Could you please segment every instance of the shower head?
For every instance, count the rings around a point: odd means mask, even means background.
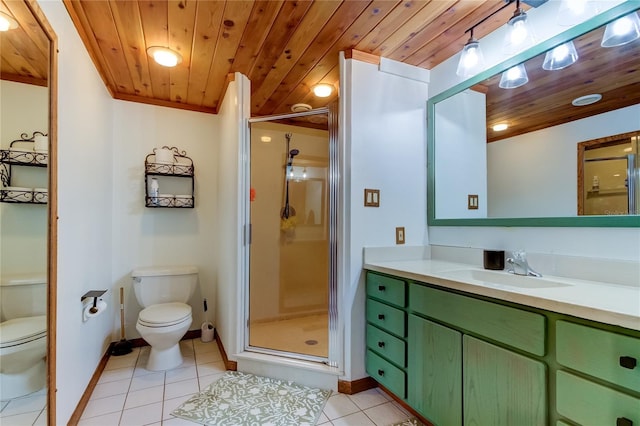
[[[289,153],[290,157],[292,158],[299,154],[299,150],[297,149],[292,149]]]

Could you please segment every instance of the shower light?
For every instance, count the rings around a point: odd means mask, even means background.
[[[304,167],[303,172],[303,176],[302,174],[303,179],[306,179],[307,178],[307,174],[306,167]]]
[[[11,16],[3,12],[0,12],[0,31],[6,31],[17,28],[18,26],[18,22]]]
[[[508,124],[504,123],[500,123],[493,126],[492,129],[495,131],[503,131],[507,129],[508,128]]]
[[[147,49],[147,53],[154,59],[156,63],[166,67],[173,67],[177,65],[182,62],[182,57],[179,53],[172,50],[166,47],[156,46],[152,46]]]
[[[316,97],[328,97],[332,94],[334,89],[333,85],[326,83],[319,83],[313,87],[313,91]]]

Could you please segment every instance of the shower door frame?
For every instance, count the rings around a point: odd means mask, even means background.
[[[323,114],[327,114],[328,118],[329,141],[328,206],[329,248],[328,277],[328,357],[321,357],[252,346],[249,343],[250,275],[250,258],[251,228],[250,217],[251,210],[247,196],[244,221],[245,243],[243,253],[243,261],[244,275],[243,284],[244,301],[243,305],[244,331],[244,351],[254,352],[302,360],[322,363],[337,369],[341,368],[341,341],[338,293],[338,239],[339,177],[338,116],[337,102],[329,106],[298,113],[285,114],[248,118],[247,127],[245,170],[245,182],[249,188],[251,164],[251,124],[261,122]]]

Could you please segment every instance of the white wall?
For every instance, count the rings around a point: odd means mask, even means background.
[[[230,83],[221,105],[219,113],[220,123],[219,132],[218,172],[217,188],[218,198],[217,219],[218,234],[217,239],[218,249],[216,328],[229,359],[236,360],[235,355],[243,350],[244,321],[240,317],[245,300],[242,286],[245,268],[242,262],[244,248],[244,233],[240,225],[246,221],[245,200],[249,197],[247,177],[242,174],[242,165],[248,161],[246,147],[242,141],[246,140],[247,120],[250,115],[250,84],[246,76],[236,73],[234,81]]]
[[[341,147],[341,174],[343,178],[342,213],[342,234],[339,240],[341,256],[340,261],[340,313],[345,314],[344,323],[345,349],[344,380],[355,380],[367,376],[364,365],[365,353],[365,298],[364,277],[362,273],[363,246],[389,246],[395,244],[395,227],[405,226],[406,245],[424,245],[428,243],[426,233],[426,117],[427,83],[380,71],[377,65],[346,59],[341,55],[340,139]],[[380,189],[380,208],[364,207],[364,188]],[[417,68],[395,63],[409,75]]]
[[[489,217],[540,217],[573,216],[577,215],[577,143],[612,135],[640,130],[640,104],[629,107],[506,139],[487,144],[489,195]]]
[[[0,277],[17,274],[45,274],[47,262],[47,230],[48,214],[46,205],[19,204],[1,203],[0,208]],[[0,147],[7,150],[13,140],[20,139],[23,133],[31,137],[36,130],[48,134],[48,88],[39,86],[0,80]],[[30,187],[47,187],[47,168],[11,166],[12,175],[11,186]],[[19,149],[33,149],[33,144],[14,145]]]
[[[486,95],[472,90],[467,90],[436,104],[435,119],[439,125],[435,128],[436,139],[442,143],[436,144],[435,155],[435,170],[436,192],[438,200],[436,204],[436,218],[481,218],[487,216],[487,165],[486,132]],[[478,209],[468,209],[468,198],[470,194],[478,195]]]
[[[61,1],[41,1],[40,5],[58,37],[59,48],[58,63],[58,192],[59,218],[58,222],[57,307],[57,355],[56,359],[57,381],[57,424],[66,424],[112,338],[115,308],[86,323],[82,322],[80,297],[87,291],[93,289],[109,289],[112,285],[112,196],[113,192],[112,147],[112,102],[85,49]]]
[[[193,321],[190,330],[199,330],[203,320],[203,298],[207,297],[209,321],[213,320],[215,304],[215,286],[217,250],[215,221],[217,205],[217,169],[219,116],[214,115],[114,100],[112,125],[113,201],[111,206],[113,234],[113,306],[117,307],[120,287],[125,289],[126,338],[140,337],[135,327],[140,307],[136,300],[131,281],[131,271],[137,267],[156,266],[194,265],[199,269],[199,286],[189,302],[192,307]],[[193,160],[195,175],[195,209],[150,208],[144,207],[144,160],[155,148],[162,146],[177,147]],[[186,178],[165,178],[159,177],[160,193],[190,193],[190,180]],[[119,340],[119,315],[114,324],[112,340]]]

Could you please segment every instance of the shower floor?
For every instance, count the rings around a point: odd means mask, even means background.
[[[282,320],[252,323],[249,328],[250,346],[322,357],[328,357],[328,314],[317,314]]]

